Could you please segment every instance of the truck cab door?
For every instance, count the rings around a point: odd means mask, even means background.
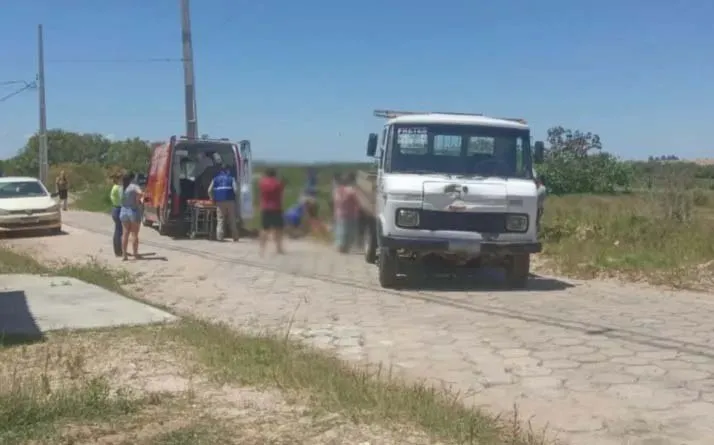
[[[252,154],[250,141],[246,140],[239,141],[240,167],[240,179],[239,183],[240,195],[240,215],[243,220],[248,220],[252,219],[254,215],[253,196],[252,163]]]
[[[375,202],[376,206],[376,216],[378,217],[382,212],[386,203],[386,192],[384,189],[384,176],[385,166],[388,162],[388,160],[391,155],[391,150],[389,150],[390,141],[392,140],[392,128],[385,126],[381,135],[381,140],[379,146],[379,160],[377,174],[376,189],[376,198]]]

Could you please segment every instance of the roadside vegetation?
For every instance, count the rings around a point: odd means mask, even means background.
[[[597,135],[554,128],[548,133],[548,148],[544,163],[536,167],[551,195],[547,198],[541,237],[544,244],[543,256],[549,266],[559,273],[580,278],[610,277],[638,280],[678,287],[708,287],[711,283],[714,255],[714,233],[710,230],[714,209],[714,171],[711,166],[673,161],[623,162],[602,151],[602,145]]]
[[[538,264],[547,266],[546,270],[577,278],[610,277],[641,280],[680,287],[709,286],[713,273],[711,265],[714,236],[709,229],[714,213],[714,165],[679,161],[674,155],[652,156],[648,161],[636,162],[623,161],[605,151],[599,135],[555,127],[548,131],[545,162],[535,167],[548,189],[542,236],[545,247]],[[49,135],[51,147],[51,181],[61,169],[68,173],[75,200],[73,207],[91,211],[110,212],[108,173],[120,170],[144,171],[148,162],[150,142],[137,139],[111,142],[98,135],[86,135],[54,130]],[[320,217],[330,218],[328,204],[332,177],[336,173],[352,170],[373,168],[371,163],[315,165],[319,180],[318,191]],[[306,166],[273,164],[288,183],[285,199],[286,207],[295,203],[306,183]],[[15,158],[4,161],[3,170],[8,174],[33,174],[38,169],[33,155],[37,148],[37,138],[33,136]],[[255,174],[256,181],[265,165],[257,163]]]
[[[495,445],[532,445],[545,443],[542,434],[535,434],[517,419],[497,418],[463,406],[457,396],[421,383],[408,383],[384,369],[356,368],[326,353],[292,341],[287,333],[257,335],[238,332],[228,327],[186,317],[178,322],[147,327],[128,327],[102,330],[53,332],[38,340],[0,337],[0,443],[9,445],[30,444],[90,444],[105,443],[135,445],[302,443],[328,444],[347,443],[417,444],[433,443]],[[66,264],[42,264],[22,253],[0,245],[0,274],[25,273],[71,276],[125,294],[124,285],[133,281],[129,273],[113,270],[97,262]]]

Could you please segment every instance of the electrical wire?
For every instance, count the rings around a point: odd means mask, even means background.
[[[27,90],[32,89],[36,87],[36,83],[32,83],[28,84],[21,88],[11,93],[4,96],[0,97],[0,103],[4,102],[9,99],[17,95],[18,95]]]
[[[44,62],[48,64],[57,63],[81,64],[84,63],[112,63],[127,64],[158,63],[171,63],[182,62],[186,59],[180,58],[145,58],[141,59],[49,59]]]
[[[0,86],[5,86],[10,85],[21,84],[25,85],[25,86],[29,84],[28,82],[21,80],[13,80],[11,81],[0,81]]]

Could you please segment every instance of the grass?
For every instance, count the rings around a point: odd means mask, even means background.
[[[181,345],[215,384],[241,387],[274,388],[308,405],[314,416],[320,413],[335,413],[355,425],[365,424],[380,425],[388,430],[401,428],[410,433],[422,431],[447,443],[490,445],[529,445],[543,442],[542,437],[523,427],[518,421],[506,422],[462,405],[456,395],[419,383],[407,383],[385,369],[375,370],[352,366],[330,355],[289,340],[286,334],[253,335],[236,331],[227,326],[185,317],[181,322],[156,328],[147,335],[159,344]],[[6,436],[0,436],[0,443],[16,443],[29,437],[55,438],[62,425],[78,423],[84,424],[139,412],[152,399],[113,393],[99,380],[51,391],[40,391],[51,378],[40,375],[39,384],[11,383],[14,391],[0,397],[0,430]],[[22,254],[0,247],[0,272],[50,273],[79,278],[113,290],[121,289],[127,277],[96,263],[48,267]],[[216,443],[204,439],[208,432],[227,427],[228,423],[198,422],[155,435],[147,443],[158,445]],[[63,366],[78,368],[89,357],[70,360],[74,365]],[[126,340],[114,339],[109,344],[125,344]]]
[[[150,403],[150,399],[145,397],[133,397],[127,393],[114,392],[106,381],[98,378],[66,385],[53,389],[46,374],[42,374],[36,378],[22,381],[14,380],[7,381],[0,385],[0,442],[7,445],[24,444],[31,440],[38,441],[50,441],[56,436],[61,425],[79,421],[88,422],[107,421],[135,413]]]
[[[219,444],[231,433],[214,422],[204,422],[186,426],[158,435],[151,440],[150,445],[212,445]]]
[[[123,270],[116,270],[96,261],[90,260],[83,263],[75,263],[67,262],[50,266],[39,262],[30,256],[0,245],[0,274],[49,274],[74,278],[122,294],[126,294],[123,286],[133,283],[133,275]]]
[[[83,210],[95,212],[102,212],[107,213],[111,212],[112,207],[109,195],[112,186],[108,184],[96,184],[89,187],[80,193],[78,193],[72,207]]]
[[[711,229],[714,216],[714,194],[708,191],[671,188],[658,191],[608,196],[585,195],[547,198],[543,225],[544,255],[560,273],[583,278],[606,276],[624,277],[680,287],[695,286],[709,271],[708,264],[714,257],[714,233]]]
[[[360,423],[412,424],[452,443],[469,444],[532,444],[536,437],[525,438],[519,425],[508,429],[492,417],[463,406],[456,396],[420,383],[408,384],[385,369],[370,371],[349,365],[331,356],[282,338],[270,335],[255,337],[238,333],[226,326],[197,321],[191,321],[168,329],[166,333],[194,347],[200,360],[212,371],[212,375],[219,383],[235,383],[252,386],[276,386],[282,390],[308,395],[311,403],[322,411],[341,413]]]

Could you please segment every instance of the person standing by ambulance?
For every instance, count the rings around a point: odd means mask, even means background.
[[[239,241],[239,236],[237,220],[237,213],[236,198],[239,194],[239,190],[235,179],[230,173],[229,169],[222,165],[220,170],[211,182],[208,188],[208,194],[215,203],[217,208],[217,217],[216,238],[220,241],[224,240],[225,227],[226,221],[229,225],[229,230],[234,242]]]
[[[285,186],[285,182],[277,177],[277,171],[273,168],[268,168],[258,184],[260,195],[261,222],[262,228],[259,238],[261,256],[264,254],[268,237],[272,234],[276,244],[277,254],[284,254],[283,243],[284,220],[282,203]]]
[[[116,173],[112,176],[113,186],[110,192],[110,199],[112,207],[112,219],[114,223],[113,242],[113,247],[115,256],[120,257],[122,256],[122,238],[123,230],[122,223],[119,216],[120,215],[122,199],[122,174]]]

